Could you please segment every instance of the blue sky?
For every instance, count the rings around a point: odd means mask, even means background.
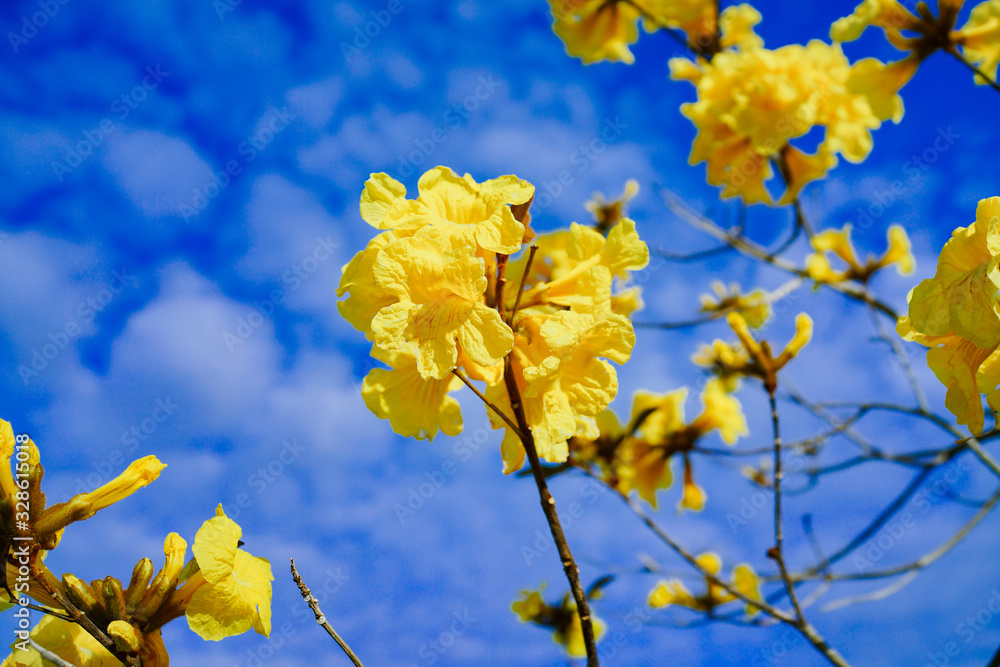
[[[692,98],[691,86],[667,80],[666,59],[681,54],[665,34],[643,35],[633,65],[582,65],[564,54],[541,0],[251,3],[234,0],[4,2],[0,121],[0,415],[41,445],[50,503],[114,476],[133,458],[154,453],[170,466],[151,487],[68,532],[48,565],[87,579],[128,575],[138,558],[160,558],[163,536],[174,530],[189,540],[221,501],[242,526],[247,550],[271,560],[276,575],[272,643],[252,634],[206,645],[178,621],[164,631],[176,665],[344,665],[345,659],[309,618],[286,571],[293,556],[335,625],[369,665],[566,665],[545,631],[520,625],[508,607],[519,591],[547,580],[552,597],[565,589],[555,550],[523,556],[546,529],[532,483],[500,475],[499,441],[472,395],[461,395],[467,432],[430,443],[404,440],[366,411],[359,383],[371,365],[363,337],[339,318],[334,301],[341,267],[373,234],[358,216],[358,198],[368,173],[385,170],[413,188],[421,171],[441,163],[482,180],[513,172],[553,196],[533,211],[539,230],[587,220],[582,204],[595,189],[616,195],[629,177],[643,186],[630,212],[652,247],[684,252],[712,245],[670,214],[654,193],[659,183],[723,222],[736,214],[704,181],[704,166],[686,164],[694,131],[677,107]],[[880,276],[876,290],[900,310],[911,287],[932,273],[937,252],[955,227],[971,223],[978,199],[999,194],[987,157],[999,147],[996,92],[976,85],[958,63],[938,54],[904,90],[906,117],[875,132],[874,153],[862,165],[841,164],[828,179],[805,189],[804,208],[819,228],[872,217],[855,236],[862,250],[882,252],[888,224],[903,223],[914,240],[917,274]],[[621,638],[607,664],[649,665],[822,664],[805,642],[783,628],[685,627],[694,617],[677,610],[658,611],[640,627],[626,623],[657,578],[637,573],[644,552],[673,574],[684,570],[610,494],[595,494],[581,477],[568,476],[553,483],[559,503],[580,502],[584,512],[566,528],[586,579],[620,575],[595,610]],[[970,638],[957,626],[989,605],[997,579],[995,523],[990,517],[957,548],[888,600],[822,612],[825,603],[878,586],[838,587],[809,611],[816,624],[855,664],[923,664],[955,642],[948,664],[982,664],[1000,642],[1000,623],[990,618]],[[835,295],[805,289],[788,299],[767,336],[787,340],[795,311],[806,310],[816,319],[816,338],[787,376],[816,400],[910,399],[905,382],[874,335],[869,316]],[[698,477],[710,495],[705,513],[675,515],[676,489],[664,493],[659,520],[694,551],[715,549],[729,567],[743,560],[766,572],[771,522],[766,510],[735,531],[725,519],[754,497],[755,489],[725,462],[697,460]],[[824,548],[835,551],[907,483],[910,473],[876,464],[823,479],[811,493],[789,496],[789,559],[794,566],[813,560],[798,517],[810,512]],[[774,289],[785,277],[730,255],[691,266],[654,260],[641,278],[647,305],[637,322],[689,318],[713,277]],[[727,333],[717,324],[695,332],[639,331],[633,361],[621,368],[618,409],[626,412],[633,390],[666,391],[704,381],[689,359],[698,343]],[[949,538],[973,513],[928,491],[914,521],[879,557],[879,567],[904,563]],[[767,3],[760,31],[770,47],[820,38],[854,3]],[[950,438],[919,423],[876,414],[859,429],[869,438],[899,451],[945,445]],[[980,499],[994,489],[975,461],[962,457],[947,489]],[[768,243],[787,229],[789,212],[756,205],[748,213],[749,234]],[[741,392],[751,431],[746,447],[767,445],[769,432],[764,395],[749,386]],[[788,439],[814,434],[818,422],[784,404]],[[897,55],[875,34],[845,48],[851,57]],[[944,134],[954,140],[927,168],[913,171],[913,160]],[[944,413],[943,393],[913,350],[934,409]],[[435,486],[414,515],[397,515],[422,483]],[[614,137],[598,155],[580,151],[610,126]],[[848,457],[853,446],[838,439],[825,462]],[[573,181],[557,193],[556,176],[567,168]],[[30,21],[47,6],[50,16],[33,31]]]

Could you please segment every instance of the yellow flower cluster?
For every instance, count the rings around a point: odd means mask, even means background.
[[[536,238],[537,256],[526,253],[518,260],[507,262],[532,232],[524,225],[534,186],[511,175],[478,184],[468,175],[461,177],[440,166],[421,175],[417,199],[406,199],[404,186],[385,174],[373,174],[361,197],[361,214],[368,223],[383,231],[345,266],[338,295],[350,294],[338,304],[344,317],[374,342],[373,356],[391,367],[370,372],[361,390],[367,406],[401,435],[431,439],[439,430],[453,436],[463,428],[459,405],[448,393],[460,387],[463,379],[486,382],[485,398],[506,417],[490,411],[494,427],[507,429],[502,450],[507,473],[522,467],[524,454],[507,380],[512,381],[540,456],[554,463],[567,459],[567,439],[578,433],[594,433],[594,418],[609,405],[617,390],[617,375],[607,360],[623,364],[630,356],[635,336],[627,316],[640,305],[637,289],[616,292],[613,285],[648,263],[648,250],[628,218],[622,218],[604,235],[580,225]]]
[[[0,419],[0,511],[6,549],[8,583],[25,581],[24,571],[31,572],[29,585],[17,584],[17,601],[5,596],[5,607],[28,604],[27,596],[61,613],[72,605],[113,641],[117,651],[140,658],[147,667],[165,667],[170,662],[159,630],[169,621],[187,615],[190,627],[204,639],[217,639],[242,633],[252,627],[265,636],[270,630],[271,571],[266,560],[252,557],[239,548],[240,529],[221,510],[198,531],[193,549],[196,558],[185,564],[186,542],[174,532],[167,536],[164,546],[165,564],[155,576],[152,561],[146,557],[136,565],[127,587],[111,576],[87,584],[68,572],[58,580],[42,562],[43,555],[57,546],[67,525],[90,517],[155,480],[165,466],[152,456],[136,461],[116,479],[95,490],[47,508],[39,487],[43,472],[34,442],[16,443],[11,424]],[[44,649],[79,667],[121,664],[101,643],[76,624],[48,615],[31,633],[31,638]],[[52,664],[21,638],[3,667]],[[10,463],[18,446],[16,479]]]
[[[695,596],[677,579],[660,581],[650,593],[648,599],[649,605],[655,609],[673,605],[681,606],[705,613],[711,613],[719,606],[740,599],[706,576],[706,591],[703,595]],[[750,566],[744,564],[734,568],[732,581],[728,584],[747,599],[761,601],[759,577]],[[722,562],[718,555],[707,551],[695,559],[702,570],[716,578],[722,570]],[[746,603],[746,613],[752,616],[759,610],[756,606]]]
[[[553,30],[563,41],[568,54],[579,58],[586,64],[604,61],[635,62],[629,46],[638,40],[639,33],[638,24],[642,22],[647,32],[653,32],[661,28],[680,29],[685,32],[689,43],[700,50],[710,51],[716,35],[716,3],[711,0],[549,0],[554,19]]]
[[[600,469],[604,480],[625,494],[634,490],[655,509],[657,505],[657,491],[671,487],[673,483],[672,459],[676,456],[682,458],[684,467],[684,485],[678,509],[702,510],[707,496],[703,489],[695,483],[689,454],[700,440],[716,430],[729,446],[748,433],[745,419],[739,401],[728,393],[724,383],[713,377],[706,385],[702,394],[703,412],[689,423],[685,419],[685,405],[689,391],[685,387],[662,395],[641,391],[635,393],[629,422],[623,428],[613,411],[608,410],[598,418],[599,434],[596,438],[577,437],[570,441],[574,464],[586,467],[596,464]]]
[[[866,283],[878,270],[894,264],[901,275],[907,275],[913,272],[916,263],[911,252],[911,244],[905,231],[900,225],[890,225],[888,232],[888,248],[885,254],[880,258],[869,257],[865,264],[860,261],[852,244],[850,237],[852,226],[848,223],[840,230],[827,230],[812,236],[811,244],[815,252],[807,257],[805,269],[811,279],[819,283],[831,284],[854,280]],[[848,265],[844,270],[835,270],[831,264],[827,254],[833,254]]]
[[[899,50],[911,52],[908,57],[896,64],[902,69],[914,69],[931,54],[940,49],[957,52],[955,48],[960,47],[965,58],[982,69],[991,80],[995,81],[997,65],[1000,60],[1000,0],[987,0],[973,8],[966,24],[961,28],[955,29],[956,21],[966,0],[938,0],[939,15],[934,17],[925,5],[915,14],[897,0],[864,0],[851,15],[840,19],[833,24],[830,33],[832,39],[839,42],[855,41],[869,26],[883,29],[888,41]],[[987,78],[975,75],[976,84],[988,84]]]
[[[927,363],[940,381],[947,387],[946,406],[973,434],[980,434],[983,428],[984,412],[980,394],[985,394],[993,411],[1000,410],[1000,352],[1000,304],[997,299],[1000,282],[1000,196],[979,201],[975,221],[967,227],[958,227],[942,250],[934,277],[923,281],[913,289],[909,297],[908,315],[900,319],[896,330],[902,337],[928,347]]]
[[[764,183],[772,176],[771,163],[777,164],[787,186],[780,203],[794,202],[804,184],[822,177],[836,164],[838,152],[851,162],[861,162],[872,149],[871,131],[890,118],[897,123],[902,118],[902,102],[897,93],[913,71],[884,65],[875,59],[866,59],[851,65],[838,45],[831,45],[815,40],[804,46],[795,44],[772,50],[766,49],[751,29],[761,18],[749,5],[725,9],[721,25],[723,42],[731,45],[708,61],[676,58],[669,61],[673,78],[692,82],[697,87],[698,101],[683,105],[681,111],[699,128],[689,161],[693,164],[707,162],[709,183],[724,187],[722,197],[740,196],[748,203],[773,201]],[[818,127],[823,127],[825,135],[813,155],[807,154],[789,142]]]
[[[553,630],[553,641],[563,647],[571,658],[587,657],[581,622],[575,602],[567,592],[557,605],[551,605],[545,602],[541,595],[545,588],[543,583],[538,590],[533,591],[527,590],[521,591],[521,597],[511,605],[512,611],[517,614],[521,622],[539,625]],[[599,641],[606,631],[606,625],[592,613],[591,618],[594,630],[595,640]],[[592,592],[588,592],[587,599],[595,599],[600,596]]]
[[[773,315],[770,298],[766,291],[759,289],[754,290],[746,294],[742,294],[740,286],[736,283],[731,283],[728,287],[720,281],[713,281],[711,286],[716,295],[701,295],[701,312],[707,313],[724,314],[731,312],[740,313],[751,327],[757,329],[762,327],[770,320]]]

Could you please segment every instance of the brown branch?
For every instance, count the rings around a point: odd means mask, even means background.
[[[586,648],[588,667],[598,667],[599,661],[596,646],[596,641],[589,606],[585,592],[580,582],[578,568],[567,542],[555,506],[555,501],[548,488],[544,472],[540,463],[533,436],[527,421],[520,393],[516,381],[510,354],[504,360],[504,380],[510,399],[511,406],[518,423],[522,444],[526,452],[540,497],[541,505],[557,548],[573,597],[576,602]]]
[[[1000,85],[992,78],[986,74],[983,70],[967,59],[959,52],[955,46],[951,44],[943,50],[954,57],[982,79],[995,90],[1000,92]]]
[[[294,559],[291,559],[291,573],[294,581],[298,587],[303,598],[312,610],[316,618],[317,623],[321,625],[340,647],[353,663],[357,667],[363,667],[362,663],[358,657],[326,620],[325,616],[320,609],[318,601],[312,595],[310,590],[304,583],[295,566]]]

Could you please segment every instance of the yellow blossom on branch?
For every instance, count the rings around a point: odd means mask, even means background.
[[[661,608],[672,605],[682,606],[704,613],[712,613],[718,606],[740,599],[705,576],[706,592],[696,597],[679,579],[661,580],[649,594],[648,603],[652,608]],[[747,599],[761,601],[760,586],[760,579],[749,565],[744,564],[734,568],[732,581],[728,584]],[[702,570],[716,578],[722,570],[722,562],[718,555],[707,551],[695,559]],[[759,609],[748,602],[745,609],[748,615],[754,615]]]
[[[718,313],[739,312],[753,329],[761,328],[773,315],[768,293],[760,289],[754,290],[746,294],[741,293],[740,286],[736,283],[731,283],[728,287],[720,281],[713,281],[711,286],[716,295],[701,295],[701,301],[702,305],[701,312],[710,313]]]
[[[964,55],[994,81],[996,81],[997,68],[1000,61],[1000,0],[987,0],[973,8],[968,21],[961,29],[954,32],[951,37],[952,41],[961,46]],[[976,83],[982,85],[989,82],[982,77],[975,76]]]
[[[863,264],[859,259],[850,239],[852,226],[848,223],[840,230],[827,230],[813,236],[810,241],[815,252],[807,257],[806,270],[809,276],[818,283],[836,283],[855,280],[865,283],[879,270],[894,264],[901,275],[907,275],[913,272],[916,263],[911,252],[911,244],[905,231],[900,225],[890,225],[888,232],[888,249],[881,258],[870,257]],[[848,266],[842,270],[835,270],[827,256],[833,254]]]
[[[699,128],[690,157],[690,163],[707,162],[709,184],[724,186],[722,197],[741,196],[747,203],[772,202],[764,183],[772,176],[771,162],[779,166],[787,189],[780,203],[793,202],[804,184],[821,177],[836,164],[837,153],[854,163],[865,159],[872,147],[871,131],[890,118],[898,123],[902,115],[902,103],[896,93],[912,74],[912,70],[868,59],[851,66],[838,44],[830,45],[815,40],[804,46],[793,44],[771,51],[744,37],[737,48],[727,48],[708,61],[670,60],[672,78],[691,81],[697,87],[698,101],[682,105],[682,112]],[[790,142],[820,126],[826,132],[814,154],[807,154]],[[745,25],[734,21],[722,25]]]
[[[525,590],[521,591],[521,597],[511,605],[511,609],[523,623],[532,623],[553,630],[553,642],[563,646],[570,658],[579,658],[587,656],[581,623],[575,602],[567,593],[557,605],[551,605],[545,602],[541,595],[545,588],[544,584],[535,591]],[[591,618],[594,629],[595,640],[599,641],[606,631],[606,625],[592,613]],[[592,588],[587,598],[596,598]]]
[[[900,319],[896,330],[902,337],[928,346],[927,364],[947,389],[946,408],[974,434],[982,433],[984,413],[980,394],[986,394],[989,405],[995,410],[1000,409],[1000,359],[995,354],[1000,343],[1000,315],[996,296],[1000,281],[1000,196],[979,201],[975,220],[970,226],[957,228],[942,250],[934,277],[921,282],[910,294],[908,315]]]

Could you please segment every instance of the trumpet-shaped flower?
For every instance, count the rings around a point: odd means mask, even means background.
[[[376,359],[389,365],[392,370],[372,369],[364,380],[362,388],[362,396],[368,408],[380,418],[389,420],[394,431],[402,436],[431,440],[439,430],[450,436],[456,435],[462,431],[462,418],[458,402],[448,394],[462,387],[462,380],[452,375],[440,380],[422,378],[417,369],[417,361],[411,346],[393,351],[386,351],[374,346],[371,355]]]
[[[417,371],[425,379],[442,379],[456,366],[459,346],[472,361],[483,366],[494,365],[509,352],[513,343],[513,333],[496,312],[482,301],[487,285],[482,259],[476,256],[470,246],[454,237],[444,236],[419,235],[411,237],[391,240],[380,252],[373,270],[376,283],[381,290],[397,298],[397,302],[381,309],[371,322],[375,344],[386,350],[397,350],[413,340],[416,344]]]
[[[343,267],[341,281],[336,293],[339,298],[350,292],[348,298],[338,302],[338,311],[349,323],[372,339],[371,323],[380,310],[397,302],[398,298],[379,287],[375,280],[374,269],[379,253],[386,247],[395,236],[392,232],[385,232],[374,237],[363,251],[357,253],[348,264]]]
[[[678,579],[660,581],[649,594],[648,603],[652,608],[661,608],[672,605],[682,606],[705,613],[711,612],[719,606],[740,598],[713,581],[708,575],[717,578],[722,569],[721,559],[714,553],[708,552],[697,556],[696,561],[701,569],[705,572],[706,592],[697,597]],[[749,600],[761,601],[759,578],[751,567],[744,564],[734,568],[732,581],[727,584],[734,590]],[[748,602],[745,607],[748,615],[756,614],[758,608]]]
[[[252,628],[258,633],[268,637],[271,629],[271,582],[273,578],[270,565],[266,559],[255,557],[239,548],[242,531],[238,525],[226,516],[220,504],[215,517],[205,522],[196,535],[192,550],[199,566],[199,575],[204,581],[194,592],[186,609],[186,614],[190,628],[203,639],[214,641],[243,633]]]
[[[897,330],[902,337],[928,346],[927,363],[947,389],[946,406],[974,435],[982,432],[984,416],[980,393],[985,393],[993,410],[1000,410],[1000,394],[996,391],[1000,382],[1000,368],[994,363],[985,364],[1000,344],[1000,320],[996,296],[1000,281],[1000,196],[979,201],[975,222],[969,226],[957,228],[942,250],[934,277],[921,282],[910,294],[908,316],[900,319]]]
[[[638,22],[643,13],[637,6],[629,2],[614,0],[549,0],[554,18],[553,30],[563,42],[568,55],[580,58],[586,65],[604,60],[632,64],[635,59],[628,47],[639,39]]]
[[[827,230],[813,236],[810,242],[815,252],[807,257],[806,270],[810,277],[818,283],[837,283],[852,280],[867,282],[876,271],[894,264],[901,275],[907,275],[913,272],[915,264],[909,239],[904,229],[898,225],[891,225],[888,231],[888,251],[880,258],[869,257],[863,264],[859,259],[850,240],[851,225],[847,224],[840,230]],[[833,254],[847,265],[847,269],[835,270],[827,256]]]

